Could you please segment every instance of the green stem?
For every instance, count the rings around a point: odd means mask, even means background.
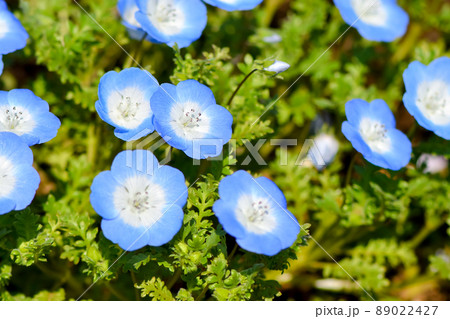
[[[105,285],[113,295],[117,298],[122,301],[128,301],[129,299],[124,295],[113,287],[108,281]]]
[[[238,244],[236,242],[234,246],[234,247],[229,255],[227,259],[227,261],[229,264],[232,259],[238,248]]]
[[[140,60],[142,55],[142,50],[145,38],[146,38],[146,35],[145,34],[139,42],[138,42],[132,55],[128,55],[128,57],[123,66],[124,69],[129,68],[135,63],[138,65],[140,64]]]
[[[135,297],[137,301],[140,301],[141,299],[139,291],[136,287],[137,283],[137,279],[135,274],[134,271],[129,272],[131,273],[131,277],[133,284],[135,292]]]
[[[205,295],[209,288],[209,286],[207,283],[206,285],[202,291],[199,295],[195,300],[196,301],[200,301]]]
[[[346,176],[345,183],[345,188],[350,184],[353,170],[356,160],[357,154],[358,153],[354,154],[349,165]]]
[[[178,280],[180,277],[182,273],[182,271],[181,267],[177,269],[177,270],[174,274],[169,283],[167,284],[167,288],[170,290]]]
[[[246,75],[244,79],[243,79],[235,90],[232,95],[228,101],[226,105],[229,106],[230,106],[234,98],[242,86],[251,76],[251,75],[257,71],[259,70],[257,69],[253,69],[250,73]]]

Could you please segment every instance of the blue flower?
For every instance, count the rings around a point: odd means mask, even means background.
[[[131,38],[138,40],[142,39],[146,36],[146,32],[142,28],[139,22],[136,20],[135,15],[139,10],[137,6],[136,0],[118,0],[118,10],[122,18],[122,24],[126,27]]]
[[[358,152],[362,153],[365,159],[373,164],[387,169],[398,170],[406,166],[409,162],[411,157],[412,149],[411,143],[405,134],[395,128],[396,123],[394,116],[385,101],[378,99],[369,103],[363,100],[355,99],[348,102],[345,107],[347,119],[342,125],[342,131],[346,138],[351,142],[353,146]]]
[[[0,76],[2,73],[4,68],[4,64],[2,59],[2,55],[0,55]]]
[[[139,249],[147,245],[160,246],[170,241],[181,228],[184,215],[182,207],[186,204],[188,194],[184,176],[179,170],[168,166],[160,166],[157,159],[151,152],[142,150],[124,151],[118,154],[114,160],[110,171],[102,172],[95,178],[91,187],[91,203],[94,209],[102,218],[101,227],[106,238],[117,244],[125,250],[131,251]]]
[[[260,4],[264,0],[202,0],[205,2],[213,6],[215,6],[221,9],[229,11],[244,10],[249,10],[253,9]]]
[[[252,252],[272,256],[289,247],[295,242],[300,231],[300,226],[296,219],[287,209],[287,203],[284,194],[272,181],[264,177],[254,178],[245,171],[238,171],[233,174],[224,178],[219,185],[219,191],[220,199],[214,203],[213,210],[220,223],[227,233],[236,238],[237,243],[243,248]]]
[[[23,48],[26,46],[28,35],[26,31],[23,27],[20,22],[7,8],[6,4],[3,0],[0,4],[0,54],[7,54]]]
[[[437,135],[448,140],[450,139],[450,58],[446,57],[442,57],[435,60],[426,66],[416,61],[411,63],[405,71],[403,75],[406,91],[403,98],[404,105],[410,113],[422,127],[432,131]]]
[[[40,178],[38,173],[33,167],[33,155],[31,149],[15,134],[7,132],[0,132],[0,215],[7,213],[13,210],[23,210],[32,202],[40,183]]]
[[[409,16],[401,7],[397,5],[396,0],[378,0],[374,1],[362,0],[334,0],[335,5],[339,10],[344,21],[348,24],[356,28],[363,38],[374,41],[391,42],[405,34],[409,23]]]
[[[115,135],[119,138],[126,141],[136,140],[154,131],[152,110],[150,106],[150,99],[154,93],[159,87],[158,81],[148,72],[137,68],[129,68],[118,73],[114,71],[110,71],[103,76],[100,81],[98,93],[99,99],[95,105],[97,111],[102,120],[115,127]]]
[[[60,120],[53,114],[49,111],[49,107],[48,103],[35,95],[30,90],[24,89],[14,89],[8,92],[6,91],[0,91],[0,132],[12,132],[19,136],[30,146],[47,142],[55,137],[61,124]]]
[[[161,43],[165,43],[172,47],[176,43],[179,48],[187,47],[193,42],[199,39],[207,23],[207,13],[206,6],[199,0],[136,0],[139,10],[135,15],[136,19],[151,38],[153,42]]]
[[[221,153],[223,146],[230,140],[232,133],[231,127],[233,120],[232,116],[224,107],[217,105],[212,91],[206,86],[195,80],[187,80],[179,83],[177,86],[170,84],[162,84],[160,88],[153,96],[151,100],[152,109],[155,117],[154,120],[155,128],[167,143],[175,148],[182,150],[190,157],[196,159],[200,159],[217,156]]]

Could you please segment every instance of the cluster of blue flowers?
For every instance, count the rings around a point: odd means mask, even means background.
[[[118,5],[118,9],[122,18],[122,22],[127,28],[131,38],[139,40],[144,39],[156,43],[164,43],[170,46],[176,45],[180,48],[187,47],[193,42],[200,38],[207,23],[207,10],[205,4],[200,0],[119,0]],[[204,0],[204,2],[228,11],[241,10],[248,10],[252,9],[262,2],[262,0]]]
[[[356,150],[363,154],[364,158],[373,164],[386,169],[398,170],[404,167],[411,161],[412,146],[407,136],[395,128],[396,122],[393,114],[386,102],[382,100],[375,100],[370,103],[358,99],[349,101],[346,105],[346,115],[348,120],[343,123],[342,132],[352,144]],[[424,128],[432,131],[437,135],[448,140],[450,136],[450,57],[442,57],[434,60],[428,67],[417,61],[410,64],[403,75],[406,91],[403,98],[404,104],[408,111],[417,121]]]
[[[405,134],[395,128],[395,118],[386,102],[382,100],[376,100],[369,103],[362,100],[357,99],[347,102],[345,111],[348,121],[343,122],[342,132],[352,144],[356,150],[363,154],[366,160],[373,164],[387,169],[398,170],[406,166],[411,159],[412,147],[411,143]],[[403,75],[406,91],[403,100],[405,107],[421,126],[446,139],[450,139],[450,60],[447,56],[435,60],[428,67],[417,61],[411,63]],[[356,28],[363,37],[369,40],[376,41],[390,42],[406,34],[409,22],[409,18],[406,12],[398,6],[396,0],[376,0],[372,1],[358,0],[333,0],[339,10],[345,22]]]
[[[177,85],[169,84],[159,85],[155,77],[148,72],[137,68],[129,68],[118,73],[113,71],[104,75],[100,82],[96,108],[100,117],[115,128],[115,136],[126,141],[139,139],[156,130],[169,145],[184,152],[188,156],[195,159],[202,159],[219,155],[223,147],[231,138],[233,118],[228,110],[217,104],[212,91],[206,86],[194,80],[186,80]],[[123,151],[115,158],[110,171],[100,173],[92,184],[91,202],[95,210],[103,219],[101,226],[106,237],[126,250],[136,250],[146,245],[159,246],[168,242],[181,228],[184,215],[182,210],[187,201],[187,189],[184,174],[173,167],[159,165],[155,156],[149,151]],[[240,246],[250,251],[268,255],[273,255],[292,245],[300,231],[300,227],[294,216],[286,208],[286,199],[274,183],[263,177],[255,179],[248,173],[240,171],[223,179],[219,186],[220,199],[214,206],[214,211],[225,230],[237,239]]]
[[[0,91],[0,215],[15,210],[25,209],[32,201],[40,183],[40,176],[33,167],[33,154],[29,146],[45,143],[55,137],[61,124],[58,118],[50,112],[48,103],[33,94],[29,89],[14,89],[10,91]],[[4,1],[0,0],[0,54],[8,54],[24,47],[29,36],[22,25],[8,9]],[[0,68],[3,69],[3,63]]]

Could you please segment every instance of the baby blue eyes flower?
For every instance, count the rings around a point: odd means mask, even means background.
[[[13,210],[23,210],[31,203],[40,184],[40,177],[36,170],[32,167],[33,161],[33,154],[29,147],[24,143],[22,139],[13,133],[5,132],[0,132],[0,215],[5,214]]]
[[[91,203],[94,209],[102,218],[101,227],[106,238],[117,244],[125,250],[131,251],[139,249],[147,245],[160,246],[170,241],[181,228],[184,215],[183,207],[186,203],[188,194],[183,173],[176,169],[168,166],[160,166],[157,159],[151,152],[142,150],[125,151],[118,154],[114,160],[110,171],[102,172],[95,178],[91,187]]]
[[[145,31],[142,28],[140,24],[135,17],[135,13],[139,10],[137,6],[136,0],[118,0],[118,10],[122,18],[122,24],[126,27],[131,38],[136,39],[134,40],[139,40],[143,39],[146,35]]]
[[[4,65],[2,58],[3,58],[1,54],[0,56],[0,75],[1,75],[3,71]]]
[[[0,4],[0,54],[8,54],[25,47],[28,37],[27,33],[18,19],[8,10],[5,2],[1,1]]]
[[[353,146],[358,152],[362,153],[365,159],[373,164],[387,169],[398,170],[406,166],[409,162],[411,157],[412,149],[411,143],[405,134],[395,128],[396,122],[393,114],[386,103],[380,99],[372,101],[370,104],[363,100],[355,99],[347,102],[345,109],[348,121],[345,121],[342,126],[342,131],[346,138],[351,142]]]
[[[224,178],[219,185],[219,192],[220,198],[213,206],[213,210],[220,223],[227,233],[236,238],[237,243],[243,248],[252,252],[272,256],[289,247],[295,242],[300,231],[300,227],[296,219],[287,209],[287,203],[283,193],[272,181],[264,177],[254,178],[245,171],[239,171]]]
[[[231,139],[233,117],[224,107],[217,105],[213,93],[208,87],[195,80],[187,80],[179,83],[177,86],[170,84],[162,84],[160,88],[153,96],[151,100],[152,107],[154,114],[154,120],[155,128],[168,144],[183,151],[190,157],[196,159],[200,159],[217,156],[221,153],[223,146]]]
[[[213,6],[215,6],[221,9],[229,11],[244,10],[249,10],[253,9],[260,4],[264,0],[202,0],[205,2]]]
[[[401,7],[397,5],[396,0],[334,0],[335,5],[339,10],[343,19],[347,24],[351,25],[357,29],[361,36],[369,40],[374,41],[391,42],[405,34],[409,23],[409,16]]]
[[[207,13],[206,6],[199,0],[136,0],[139,11],[135,14],[135,18],[145,31],[151,38],[153,42],[165,43],[172,47],[176,43],[179,48],[187,47],[193,42],[199,39],[207,23]]]
[[[152,110],[150,106],[150,99],[159,86],[158,82],[149,72],[136,68],[130,68],[124,70],[119,73],[112,71],[108,72],[101,78],[98,91],[99,99],[95,105],[97,111],[102,120],[115,127],[115,135],[119,138],[126,141],[136,140],[154,131]]]
[[[0,91],[0,132],[9,132],[14,133],[19,136],[30,146],[47,142],[55,137],[61,124],[60,120],[53,114],[49,112],[49,104],[35,95],[30,90],[24,89],[14,89],[8,92],[6,91]]]
[[[448,140],[450,139],[450,58],[446,57],[442,57],[435,60],[426,66],[416,61],[411,63],[405,71],[403,75],[406,91],[403,98],[404,105],[410,113],[422,127],[432,131],[437,135]]]

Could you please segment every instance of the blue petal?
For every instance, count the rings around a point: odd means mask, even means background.
[[[4,68],[4,64],[2,59],[3,57],[4,56],[0,55],[0,76],[2,73]]]
[[[115,209],[114,202],[114,194],[116,190],[119,185],[112,175],[110,171],[105,171],[96,176],[92,184],[91,189],[91,193],[90,198],[91,204],[97,214],[106,219],[113,219],[117,217],[120,213]]]
[[[258,187],[255,183],[251,175],[245,171],[239,170],[231,175],[224,178],[220,181],[219,186],[219,194],[220,198],[227,202],[231,205],[236,205],[239,198],[243,195],[251,193],[254,188]]]
[[[164,189],[165,193],[165,197],[167,205],[176,205],[183,208],[186,204],[188,195],[188,189],[186,185],[185,178],[182,172],[175,168],[168,166],[160,166],[152,177],[153,181]]]
[[[228,110],[223,107],[219,105],[211,105],[205,110],[203,110],[203,114],[210,119],[210,125],[211,129],[205,137],[206,138],[216,138],[222,140],[222,145],[227,143],[231,139],[232,133],[232,128],[233,118],[231,114]]]
[[[8,27],[8,31],[1,36],[0,41],[0,54],[7,54],[23,48],[26,46],[28,35],[26,31],[23,27],[20,22],[12,13],[7,10],[0,10],[0,19],[2,22],[2,24],[6,24]]]
[[[396,123],[394,115],[385,101],[381,99],[378,99],[371,102],[369,107],[370,111],[370,117],[375,120],[377,120],[385,125],[386,128],[394,128],[396,127]]]
[[[294,215],[286,209],[278,206],[274,208],[273,213],[276,217],[277,226],[271,233],[276,236],[280,240],[281,244],[281,249],[285,249],[293,245],[297,238],[301,228],[300,225]]]
[[[186,102],[191,101],[196,103],[203,108],[206,108],[212,105],[215,105],[216,103],[213,93],[210,88],[202,84],[195,80],[186,80],[179,83],[176,88],[177,91],[178,101],[182,102]]]
[[[149,235],[148,231],[145,227],[141,227],[137,228],[124,223],[122,219],[118,218],[110,220],[103,219],[101,223],[101,227],[103,231],[104,236],[108,239],[117,244],[123,249],[127,251],[133,251],[141,248],[147,245],[149,241]]]
[[[393,147],[391,152],[386,153],[382,154],[384,159],[387,164],[386,168],[393,170],[399,170],[404,167],[408,164],[411,158],[412,151],[412,147],[411,143],[406,135],[400,131],[395,129],[388,130],[387,136],[391,139]]]
[[[345,106],[345,110],[346,116],[348,120],[351,125],[358,126],[362,118],[369,115],[370,113],[370,107],[369,103],[361,99],[355,99],[348,101]]]
[[[6,198],[0,198],[0,215],[6,214],[15,209],[16,205],[14,201],[10,199]]]
[[[128,131],[121,128],[116,128],[114,133],[116,137],[117,137],[125,141],[132,141],[137,140],[143,137],[148,135],[154,131],[153,116],[152,114],[152,116],[143,121],[141,125],[135,129]]]
[[[213,6],[215,6],[221,9],[229,11],[246,10],[252,10],[262,2],[262,0],[238,0],[233,2],[235,3],[229,3],[229,1],[215,0],[202,0],[205,2]]]
[[[275,201],[280,208],[285,209],[287,206],[287,202],[285,197],[283,193],[275,183],[269,179],[265,177],[258,177],[253,181],[255,185],[256,192],[261,195],[260,196],[269,198],[273,201]]]
[[[9,132],[0,132],[0,154],[8,158],[14,163],[18,165],[26,165],[31,166],[33,163],[33,154],[31,150],[24,142],[20,137],[13,133]]]
[[[138,175],[147,175],[151,176],[158,170],[159,166],[158,160],[150,151],[142,150],[136,150],[134,151],[123,151],[117,155],[113,162],[111,169],[112,174],[119,184],[122,184],[130,177]]]
[[[273,256],[279,253],[283,249],[281,241],[274,235],[270,234],[266,234],[262,235],[252,233],[248,233],[245,237],[241,238],[237,238],[236,241],[239,245],[241,247],[251,252],[259,254],[263,254],[269,256]]]
[[[353,147],[359,152],[363,154],[366,158],[366,156],[371,156],[372,152],[370,148],[365,142],[362,138],[358,130],[348,122],[346,120],[342,125],[342,131],[345,137],[351,142]]]
[[[176,205],[169,205],[164,209],[164,213],[162,217],[154,224],[148,229],[149,239],[148,244],[152,246],[160,246],[169,242],[178,232],[180,230],[183,223],[184,214],[182,208]]]
[[[15,174],[16,178],[16,183],[14,189],[7,197],[12,200],[15,201],[16,205],[15,209],[20,210],[24,209],[29,206],[34,198],[40,183],[40,177],[38,173],[32,166],[24,165],[17,165]]]
[[[231,203],[228,198],[224,197],[224,199],[220,199],[215,202],[213,206],[213,211],[218,219],[223,228],[227,233],[236,238],[241,238],[245,237],[247,232],[237,219],[235,213],[235,208],[236,202]]]

